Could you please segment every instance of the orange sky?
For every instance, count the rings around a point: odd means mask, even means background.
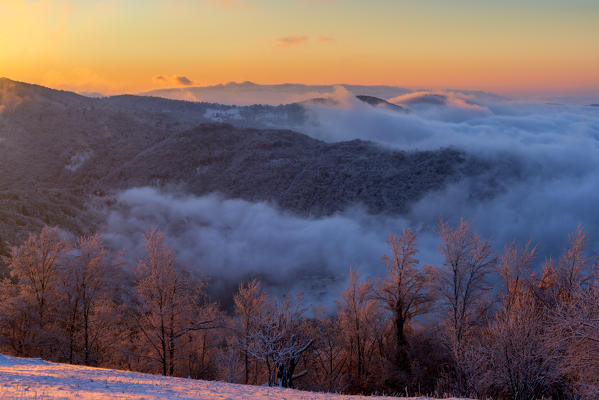
[[[414,88],[453,88],[489,90],[500,93],[575,94],[599,90],[599,0],[556,0],[501,1],[479,0],[422,0],[417,2],[398,0],[32,0],[1,0],[0,5],[0,76],[69,90],[109,93],[136,92],[182,84],[207,85],[231,81],[324,83],[388,84]]]

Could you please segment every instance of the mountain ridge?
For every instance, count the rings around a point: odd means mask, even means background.
[[[491,165],[455,149],[420,152],[387,149],[373,143],[358,140],[327,143],[297,132],[307,120],[306,108],[301,105],[232,107],[213,103],[199,103],[126,95],[98,99],[32,85],[0,80],[0,166],[0,236],[10,243],[17,243],[44,224],[59,225],[76,234],[96,229],[102,217],[94,209],[107,206],[115,192],[137,186],[177,185],[197,196],[213,192],[250,201],[267,201],[297,214],[317,216],[330,215],[358,203],[372,213],[403,213],[416,201],[427,193],[469,176],[488,173]]]

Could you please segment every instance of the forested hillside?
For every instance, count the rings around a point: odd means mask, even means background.
[[[99,226],[96,211],[110,201],[115,191],[138,186],[176,186],[186,192],[198,195],[217,192],[231,198],[271,202],[280,207],[302,215],[329,215],[355,204],[363,205],[372,213],[404,213],[410,204],[429,192],[467,176],[487,174],[492,166],[456,150],[444,149],[437,151],[409,152],[385,149],[371,143],[358,140],[344,142],[326,143],[283,128],[301,126],[308,111],[301,105],[236,107],[132,96],[121,96],[97,99],[2,79],[0,84],[0,237],[11,243],[25,239],[29,231],[39,230],[43,224],[58,225],[74,233],[89,232]]]

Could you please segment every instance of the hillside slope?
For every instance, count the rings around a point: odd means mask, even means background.
[[[77,234],[96,229],[96,221],[91,203],[107,204],[116,191],[138,186],[176,186],[196,195],[217,192],[229,198],[268,202],[295,213],[314,216],[330,215],[358,202],[372,213],[401,213],[425,194],[468,176],[484,175],[490,166],[455,149],[417,152],[392,151],[364,141],[327,143],[288,129],[302,126],[307,111],[303,105],[230,107],[212,103],[195,103],[147,97],[125,96],[97,99],[0,78],[0,243],[17,243],[44,224],[57,225]]]
[[[98,399],[147,400],[170,399],[219,400],[255,399],[300,400],[337,400],[394,399],[389,397],[375,397],[351,396],[306,392],[296,390],[185,379],[129,372],[52,363],[36,359],[26,359],[0,355],[0,397],[4,400],[33,400],[78,399],[87,400]]]
[[[221,124],[206,124],[191,130],[174,134],[140,152],[105,180],[105,186],[123,188],[153,185],[169,182],[183,186],[187,192],[199,195],[215,192],[221,193],[228,198],[240,198],[250,201],[270,201],[285,209],[301,215],[328,215],[345,209],[354,204],[362,204],[370,213],[405,213],[410,203],[432,190],[440,189],[446,183],[455,181],[477,169],[475,164],[461,152],[447,149],[435,151],[409,152],[385,150],[371,143],[359,140],[334,143],[327,143],[290,131],[240,128]]]

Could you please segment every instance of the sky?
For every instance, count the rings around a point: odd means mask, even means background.
[[[423,0],[417,1],[387,0],[0,0],[0,76],[62,89],[109,94],[139,92],[165,87],[210,85],[235,81],[250,81],[267,84],[290,82],[312,84],[382,84],[431,89],[451,88],[484,90],[509,95],[568,95],[587,94],[599,91],[599,1],[595,0]]]

